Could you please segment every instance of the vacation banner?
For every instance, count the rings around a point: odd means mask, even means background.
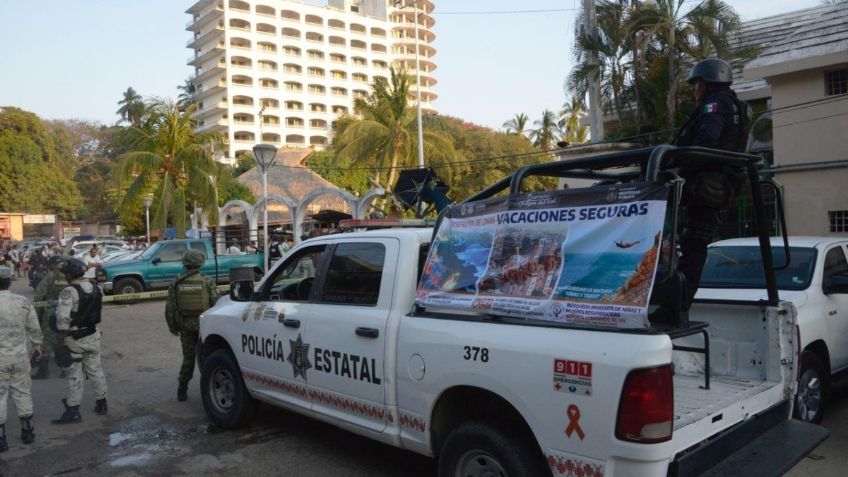
[[[416,304],[429,308],[444,308],[561,322],[631,328],[648,327],[648,306],[658,263],[669,190],[661,185],[634,185],[620,184],[523,195],[451,206],[441,222],[427,259],[417,293]]]

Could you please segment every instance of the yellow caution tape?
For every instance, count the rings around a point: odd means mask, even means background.
[[[102,299],[103,303],[112,302],[138,301],[150,299],[165,298],[168,296],[168,290],[157,290],[159,291],[154,291],[138,293],[114,295],[104,295]],[[38,301],[33,303],[34,308],[47,308],[52,306],[48,301]],[[219,292],[229,292],[229,285],[217,285]]]

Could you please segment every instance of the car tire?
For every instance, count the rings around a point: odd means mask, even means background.
[[[226,429],[242,427],[252,420],[259,403],[251,396],[244,382],[240,369],[231,353],[227,350],[221,349],[211,353],[204,361],[201,374],[201,396],[204,408],[209,419],[217,426]]]
[[[817,424],[822,420],[829,383],[829,377],[827,369],[817,355],[809,351],[804,351],[801,360],[802,364],[799,376],[799,383],[794,406],[793,416],[797,419]]]
[[[117,295],[141,293],[144,291],[144,285],[137,279],[128,277],[126,278],[122,278],[116,281],[112,290],[112,295]],[[130,304],[134,303],[138,300],[133,300],[120,300],[121,303]]]
[[[452,431],[445,441],[438,458],[438,477],[494,476],[523,477],[550,476],[550,470],[533,438],[522,438],[500,430],[488,423],[480,422],[465,422]]]

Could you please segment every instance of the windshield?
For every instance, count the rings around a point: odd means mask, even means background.
[[[144,260],[148,260],[152,258],[158,251],[162,246],[159,241],[148,248],[141,254],[140,259]]]
[[[700,288],[766,288],[760,249],[758,246],[719,246],[708,248],[708,255],[701,279]],[[785,269],[775,271],[778,289],[789,290],[805,290],[809,285],[813,274],[817,253],[815,248],[790,247],[791,264]],[[785,263],[785,256],[783,247],[772,247],[775,266],[780,266]]]

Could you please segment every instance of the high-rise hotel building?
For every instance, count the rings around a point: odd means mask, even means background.
[[[434,64],[432,1],[424,0],[402,0],[396,5],[395,0],[329,0],[327,6],[296,0],[199,0],[187,10],[192,19],[186,29],[194,34],[186,46],[194,52],[188,63],[196,68],[194,81],[199,109],[196,116],[199,131],[217,131],[226,135],[229,144],[222,160],[229,162],[258,143],[288,146],[324,148],[331,142],[333,121],[341,114],[352,113],[354,99],[369,95],[372,82],[379,77],[388,78],[390,64],[405,64],[409,75],[415,77],[415,21],[418,17],[422,109],[434,113]]]

